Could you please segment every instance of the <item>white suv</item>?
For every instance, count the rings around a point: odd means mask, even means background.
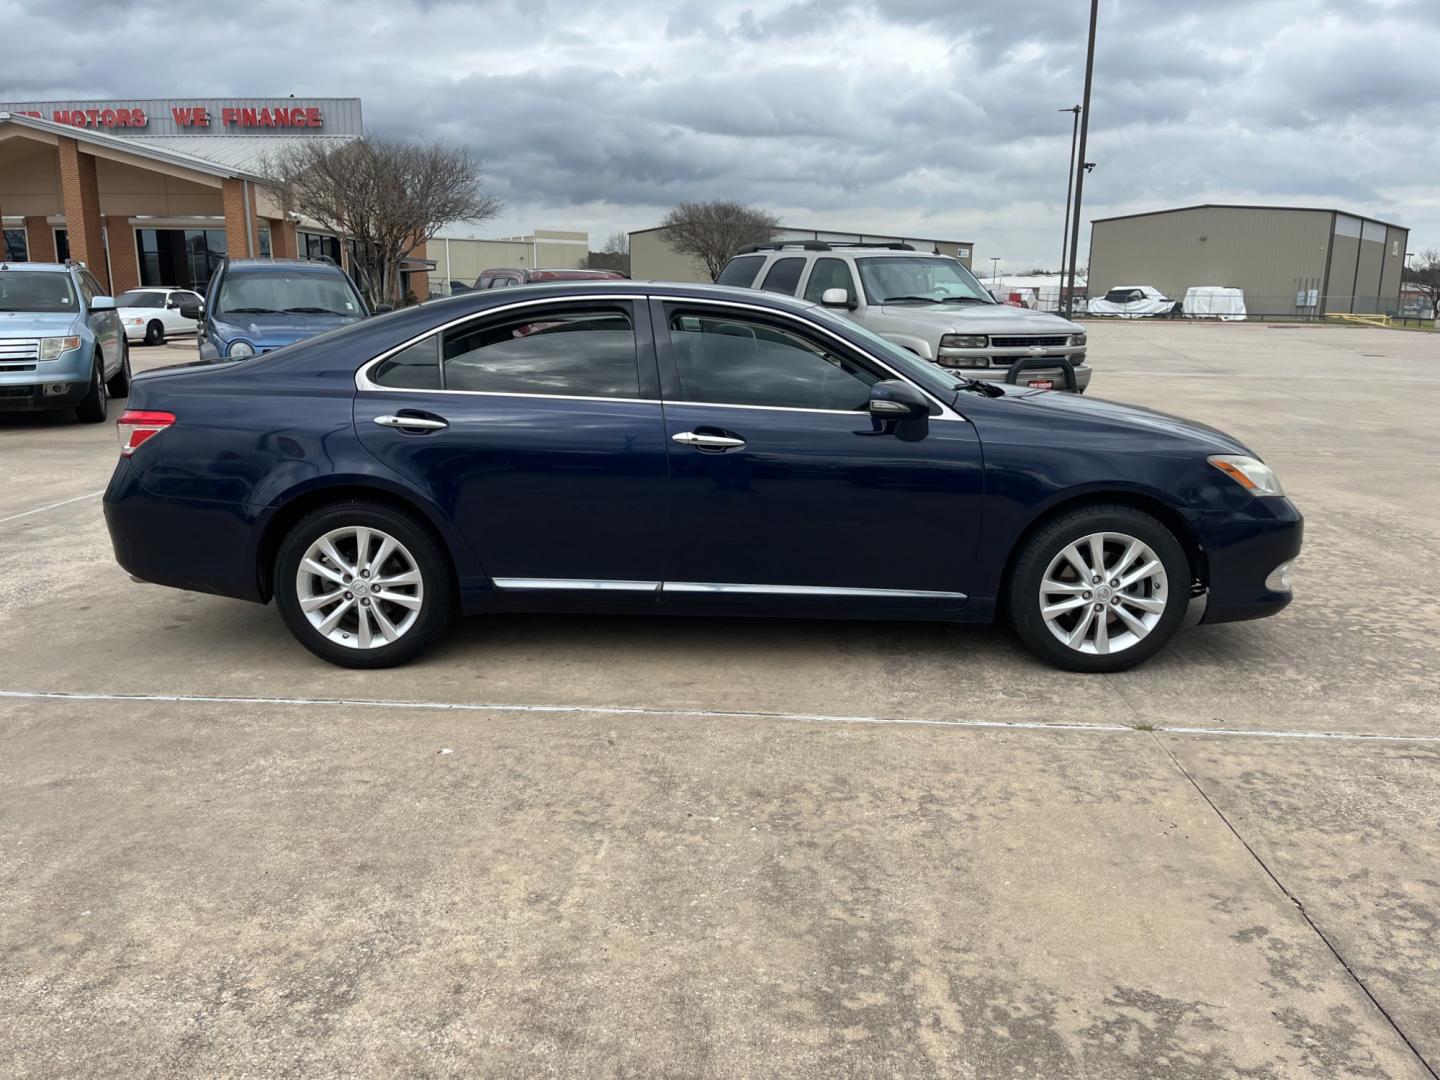
[[[1092,373],[1086,359],[1086,331],[1059,316],[998,303],[961,262],[948,256],[918,252],[908,245],[834,245],[821,241],[781,241],[747,247],[727,264],[715,283],[798,296],[833,309],[892,342],[947,369],[963,370],[967,376],[998,382],[1006,381],[1043,389],[1070,389],[1084,393]]]

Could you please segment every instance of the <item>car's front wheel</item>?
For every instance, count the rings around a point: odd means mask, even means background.
[[[448,558],[428,529],[410,515],[379,503],[346,502],[312,512],[295,525],[281,544],[275,568],[275,596],[281,615],[294,636],[311,652],[337,665],[358,668],[383,668],[406,662],[442,634],[452,617],[454,588]]]
[[[122,354],[120,368],[107,384],[107,390],[109,398],[126,398],[129,394],[132,375],[128,341],[122,341],[121,346]]]
[[[98,354],[93,362],[90,384],[85,395],[76,406],[76,415],[78,420],[85,423],[100,423],[106,420],[108,413],[108,395],[106,382],[103,375],[103,361]]]
[[[1135,666],[1157,653],[1179,628],[1190,597],[1190,560],[1176,538],[1159,520],[1134,508],[1118,505],[1089,506],[1062,514],[1042,527],[1027,540],[1010,577],[1007,601],[1012,623],[1028,648],[1039,657],[1066,670],[1091,673],[1120,671]]]

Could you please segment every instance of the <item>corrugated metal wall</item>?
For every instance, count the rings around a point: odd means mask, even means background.
[[[1240,288],[1245,292],[1247,307],[1254,313],[1286,314],[1296,311],[1296,294],[1306,281],[1317,286],[1324,275],[1328,252],[1331,214],[1326,211],[1231,207],[1204,207],[1096,222],[1093,226],[1089,267],[1090,296],[1098,296],[1118,285],[1152,285],[1178,301],[1189,287],[1210,285]]]

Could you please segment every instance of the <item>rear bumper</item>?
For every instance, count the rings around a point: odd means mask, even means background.
[[[103,499],[103,510],[117,563],[133,577],[150,583],[263,603],[256,571],[255,515],[246,504],[203,500],[173,499],[153,495],[143,487],[129,459],[120,458]]]
[[[1302,550],[1304,518],[1287,498],[1254,498],[1247,512],[1209,511],[1200,514],[1196,525],[1205,549],[1209,580],[1207,603],[1201,622],[1207,624],[1248,620],[1269,616],[1285,608],[1294,597],[1290,589],[1273,589],[1267,581],[1280,565],[1294,560]]]

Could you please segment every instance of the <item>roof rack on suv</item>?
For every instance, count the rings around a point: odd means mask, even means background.
[[[815,240],[779,240],[749,245],[740,249],[737,254],[743,254],[764,251],[774,251],[786,249],[798,249],[808,251],[826,251],[857,248],[866,248],[911,251],[917,250],[912,245],[902,242],[831,242]]]

